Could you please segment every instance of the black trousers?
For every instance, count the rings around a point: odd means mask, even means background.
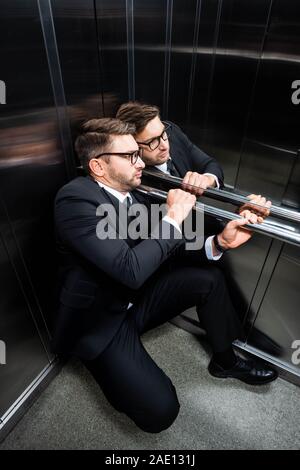
[[[102,389],[109,402],[118,410],[125,413],[143,430],[147,432],[159,432],[169,427],[175,419],[180,407],[175,388],[169,378],[153,360],[143,346],[140,337],[143,333],[169,320],[188,308],[196,305],[198,314],[201,324],[206,330],[213,352],[221,352],[229,348],[233,340],[237,339],[242,333],[242,328],[237,315],[231,303],[222,271],[213,264],[205,267],[181,266],[166,269],[151,278],[147,283],[140,301],[128,310],[128,315],[108,347],[94,360],[84,362]]]

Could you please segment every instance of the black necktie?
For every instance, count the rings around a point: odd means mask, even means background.
[[[171,176],[174,176],[178,177],[180,176],[171,158],[167,161],[167,168]]]
[[[133,201],[128,195],[123,202],[127,209],[127,217],[128,225],[129,225],[131,221],[135,219],[136,217],[135,215],[129,214],[130,210],[131,205],[132,207]]]
[[[130,197],[128,195],[125,200],[123,202],[126,206],[129,211],[130,206],[132,205],[132,201]]]

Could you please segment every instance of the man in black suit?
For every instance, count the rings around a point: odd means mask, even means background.
[[[143,159],[145,163],[149,168],[171,174],[173,176],[178,176],[183,178],[183,184],[197,186],[198,188],[195,194],[199,196],[203,193],[203,190],[209,187],[223,187],[224,176],[222,168],[216,160],[205,153],[192,143],[177,125],[169,121],[162,122],[160,118],[160,112],[157,106],[131,101],[120,106],[117,112],[116,117],[127,123],[133,124],[136,128],[135,138],[137,142],[143,150]]]
[[[247,223],[256,223],[262,220],[247,210],[243,212],[244,218],[229,222],[219,235],[206,238],[204,246],[196,251],[186,251],[186,241],[181,231],[181,224],[188,216],[195,202],[195,196],[180,189],[171,190],[168,194],[165,216],[142,236],[137,237],[129,229],[136,219],[131,220],[132,207],[137,204],[144,216],[142,225],[147,225],[152,206],[135,190],[140,184],[144,164],[137,144],[132,135],[135,131],[135,127],[116,119],[91,119],[84,126],[74,145],[88,176],[76,178],[59,190],[55,203],[55,218],[58,247],[62,261],[58,310],[53,333],[53,350],[58,353],[74,354],[81,358],[99,384],[110,403],[118,410],[125,413],[145,432],[159,432],[169,427],[177,416],[179,407],[176,391],[171,381],[144,349],[140,336],[145,332],[167,321],[191,306],[196,305],[199,317],[207,332],[214,353],[208,371],[217,378],[234,377],[250,384],[264,384],[277,378],[275,371],[235,357],[231,342],[243,334],[241,324],[232,306],[222,273],[211,260],[219,259],[224,250],[237,247],[251,238],[251,232],[242,227]]]

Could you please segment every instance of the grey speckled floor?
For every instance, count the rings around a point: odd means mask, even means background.
[[[300,389],[294,385],[279,379],[269,385],[254,387],[232,379],[221,380],[211,377],[207,371],[209,355],[195,336],[170,324],[166,324],[144,336],[145,347],[171,378],[176,387],[181,406],[180,412],[174,424],[167,430],[159,434],[150,434],[140,431],[124,414],[120,414],[111,407],[90,375],[78,361],[74,360],[68,363],[56,377],[2,444],[0,449],[107,449],[112,450],[129,449],[182,449],[300,449]]]

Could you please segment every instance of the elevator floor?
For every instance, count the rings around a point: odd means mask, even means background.
[[[149,434],[139,430],[127,417],[112,408],[91,376],[78,360],[74,359],[67,363],[0,446],[0,449],[107,449],[111,450],[132,449],[168,449],[172,450],[221,449],[298,449],[300,440],[300,388],[281,379],[264,386],[254,387],[232,379],[215,379],[208,374],[207,369],[210,354],[207,345],[197,337],[171,324],[166,324],[148,333],[142,338],[145,346],[157,363],[167,373],[174,383],[181,406],[177,419],[169,429],[158,434]]]

